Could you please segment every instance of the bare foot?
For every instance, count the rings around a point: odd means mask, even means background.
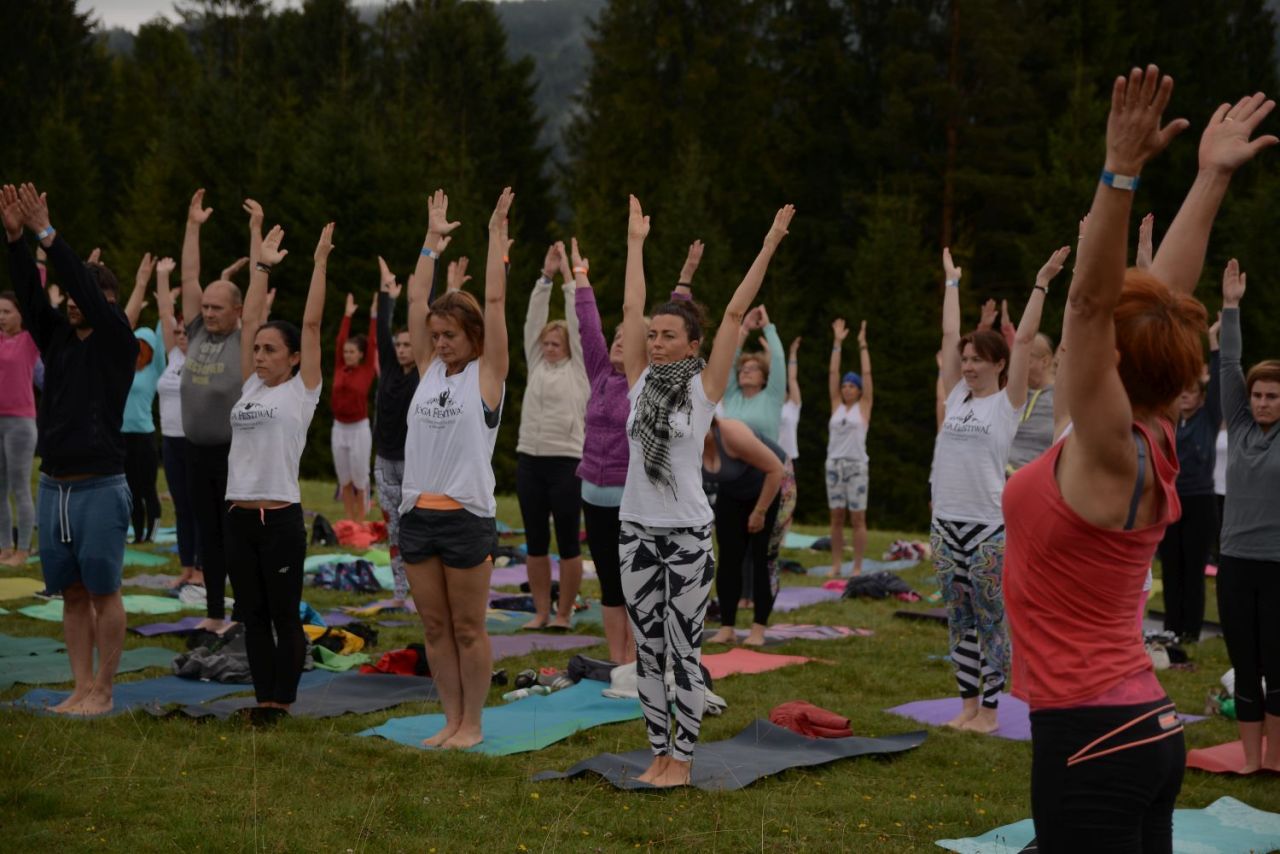
[[[422,744],[427,747],[437,747],[441,746],[452,737],[459,730],[460,723],[446,723],[445,727],[432,736],[423,740]]]
[[[1261,763],[1256,763],[1246,762],[1237,773],[1240,775],[1250,775],[1260,770],[1262,766]]]
[[[205,581],[203,572],[197,569],[192,571],[188,583],[197,586],[205,586]]]
[[[545,628],[547,625],[549,617],[546,615],[537,615],[522,627],[522,630],[539,630]]]
[[[483,736],[481,728],[459,727],[456,732],[440,746],[445,749],[467,749],[483,742]]]
[[[833,566],[830,570],[825,577],[833,579],[841,577],[842,566]]]
[[[976,700],[971,705],[967,700],[960,713],[945,724],[948,728],[961,729],[978,714],[978,706]]]
[[[67,710],[66,714],[86,717],[104,714],[110,712],[113,707],[113,699],[110,689],[104,690],[95,688],[77,705]]]
[[[176,589],[190,582],[192,575],[192,570],[184,568],[180,575],[169,584],[169,589]]]
[[[766,627],[757,624],[753,624],[746,639],[742,642],[744,646],[761,647],[765,645],[766,639],[765,635]]]
[[[228,619],[222,621],[217,628],[213,629],[214,632],[220,636],[225,634],[237,625],[234,621]]]
[[[853,576],[860,576],[862,572],[862,568],[860,564],[854,566],[852,573]]]
[[[0,550],[0,563],[5,563],[12,557],[14,550],[12,547],[6,547]]]
[[[87,688],[82,690],[76,690],[64,700],[49,709],[51,712],[62,714],[69,713],[71,709],[79,705],[91,692],[92,688]]]
[[[708,643],[719,644],[731,644],[735,642],[736,638],[736,631],[734,627],[730,626],[724,626],[709,639]]]
[[[548,623],[544,628],[567,631],[572,628],[572,623],[570,618],[563,618],[557,617],[556,619]]]
[[[218,632],[222,627],[225,621],[221,619],[210,618],[206,617],[198,622],[194,630],[199,631]]]
[[[0,564],[15,568],[24,566],[29,556],[29,552],[22,550],[13,550],[6,558],[0,559]]]
[[[655,787],[666,788],[689,785],[691,776],[691,762],[683,761],[668,757],[666,767],[649,781]]]
[[[977,712],[970,720],[960,726],[961,730],[983,734],[991,734],[998,728],[997,709],[982,707]]]
[[[655,778],[665,771],[670,760],[669,756],[663,755],[655,756],[649,768],[642,774],[636,778],[637,782],[648,783],[652,783]]]

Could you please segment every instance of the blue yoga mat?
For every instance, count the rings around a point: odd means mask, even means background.
[[[172,704],[194,704],[253,689],[250,685],[209,682],[182,678],[170,675],[156,678],[116,684],[113,689],[113,714],[119,714],[140,707],[161,707]],[[71,692],[45,689],[35,689],[10,703],[10,707],[42,712],[67,698]]]
[[[73,679],[69,659],[65,653],[56,652],[36,655],[8,656],[0,659],[0,691],[18,683],[35,685],[69,682]],[[141,647],[123,650],[117,673],[136,671],[150,667],[161,667],[170,668],[175,654],[172,650],[159,647]]]
[[[612,699],[601,696],[602,683],[585,680],[578,684],[546,696],[531,696],[503,706],[484,708],[482,719],[484,741],[470,751],[494,756],[501,756],[542,749],[579,731],[606,724],[639,719],[642,715],[639,699]],[[385,723],[357,734],[361,736],[379,736],[413,748],[422,749],[422,741],[439,731],[445,724],[444,714],[431,714],[391,719]]]
[[[1173,851],[1177,854],[1192,852],[1196,854],[1248,854],[1255,851],[1270,851],[1280,848],[1280,814],[1261,811],[1231,797],[1222,797],[1205,809],[1176,809],[1173,814]],[[936,844],[940,847],[963,854],[1017,854],[1036,837],[1032,820],[1027,819],[1001,827],[975,838],[938,840]]]

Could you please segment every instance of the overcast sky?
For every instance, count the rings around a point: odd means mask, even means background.
[[[106,28],[119,27],[134,31],[142,24],[158,16],[163,16],[174,22],[180,20],[174,9],[174,0],[78,0],[78,6],[82,9],[92,9],[94,17],[101,21]],[[301,0],[270,0],[271,5],[277,8],[301,6]],[[380,1],[378,0],[360,0],[361,4]]]

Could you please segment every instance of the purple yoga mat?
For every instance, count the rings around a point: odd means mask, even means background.
[[[838,600],[842,595],[839,591],[827,590],[821,587],[807,586],[782,587],[775,600],[773,610],[777,612],[788,611],[822,602]]]
[[[807,640],[816,640],[837,639],[849,637],[865,637],[873,635],[873,631],[863,628],[851,628],[843,626],[833,626],[784,624],[770,625],[765,632],[766,639],[781,641],[800,639]],[[747,637],[749,633],[747,629],[740,629],[737,636],[741,639]]]
[[[149,624],[135,627],[131,627],[130,631],[146,637],[150,637],[165,634],[183,634],[193,632],[203,618],[191,615],[176,622],[165,622]]]
[[[944,725],[958,715],[962,706],[962,701],[958,696],[938,699],[917,701],[890,708],[885,711],[924,723],[939,726]],[[1006,739],[1025,741],[1031,738],[1028,705],[1009,694],[1001,694],[997,716],[998,728],[992,735]],[[1201,716],[1178,713],[1184,723],[1193,723],[1205,719]]]
[[[327,627],[339,627],[360,621],[357,618],[339,611],[332,611],[321,616]]]
[[[512,635],[490,635],[490,641],[494,660],[525,655],[534,651],[550,650],[559,651],[578,649],[605,643],[604,638],[578,635],[523,633]]]

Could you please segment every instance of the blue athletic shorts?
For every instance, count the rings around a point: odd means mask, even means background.
[[[130,521],[132,502],[124,474],[97,477],[76,481],[60,481],[42,474],[39,481],[37,515],[40,558],[45,585],[50,592],[59,593],[79,581],[91,594],[104,595],[118,591],[122,585],[124,550]]]

